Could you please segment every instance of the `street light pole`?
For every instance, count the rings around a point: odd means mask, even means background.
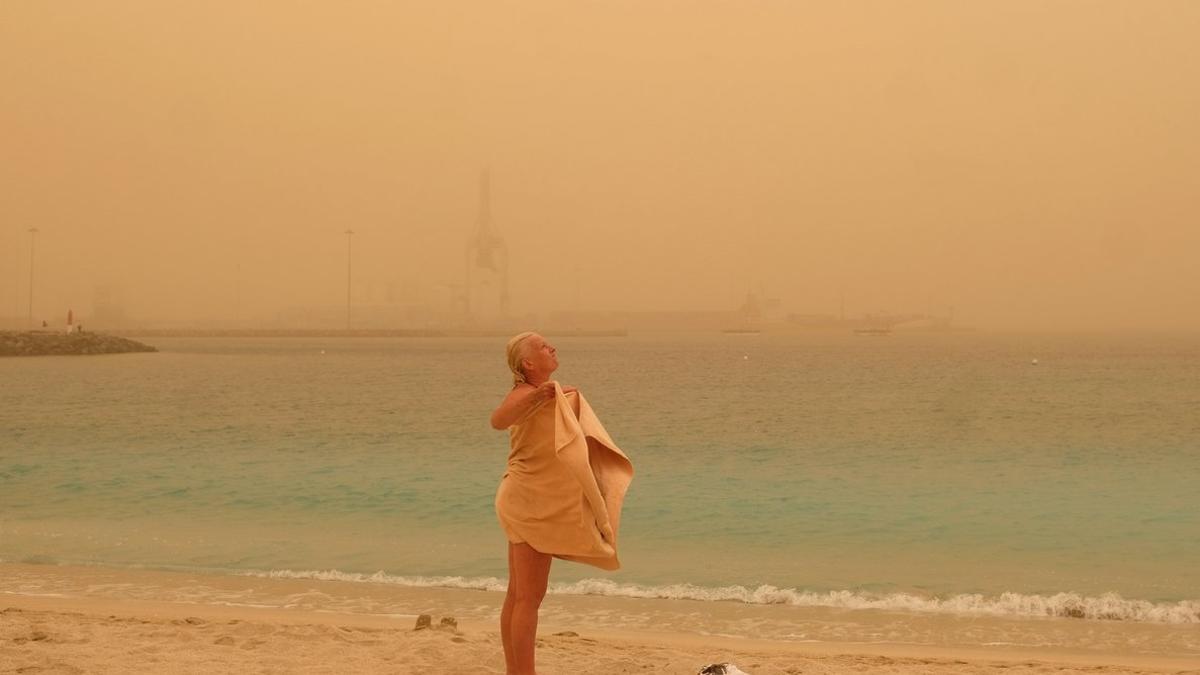
[[[37,227],[33,227],[28,230],[31,236],[30,243],[30,272],[29,291],[28,314],[28,324],[31,330],[33,327],[33,308],[34,286],[34,259],[36,235],[38,231]]]
[[[346,330],[349,331],[351,327],[351,264],[352,260],[351,255],[351,241],[354,234],[353,230],[348,229],[343,233],[347,235],[347,278],[346,301]]]

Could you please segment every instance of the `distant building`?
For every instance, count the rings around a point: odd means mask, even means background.
[[[490,176],[488,170],[481,172],[479,188],[479,209],[474,233],[468,240],[465,251],[465,278],[463,290],[463,310],[466,324],[493,324],[505,321],[509,314],[509,297],[508,282],[509,260],[507,247],[504,239],[495,232],[492,224],[490,204]]]

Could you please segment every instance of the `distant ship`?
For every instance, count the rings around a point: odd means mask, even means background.
[[[877,327],[875,328],[858,328],[854,330],[854,335],[871,336],[889,336],[893,332],[891,328],[881,328]]]
[[[762,332],[760,329],[748,328],[726,328],[721,331],[722,333],[731,334],[758,335]]]

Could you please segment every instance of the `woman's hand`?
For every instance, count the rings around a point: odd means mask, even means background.
[[[549,400],[555,397],[555,389],[556,381],[551,380],[541,384],[537,388],[537,392],[535,395],[537,401],[541,402]]]
[[[552,380],[541,384],[537,389],[537,401],[540,402],[554,398],[555,394],[555,385],[559,384],[564,393],[577,392],[578,390],[576,387],[562,384]]]

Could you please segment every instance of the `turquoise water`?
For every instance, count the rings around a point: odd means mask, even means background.
[[[622,520],[622,570],[613,574],[557,561],[552,577],[559,591],[956,612],[1060,613],[1177,622],[1200,622],[1200,340],[1185,336],[895,335],[889,338],[819,335],[722,335],[559,338],[560,381],[580,387],[637,470]],[[493,587],[506,576],[505,543],[491,507],[507,452],[507,434],[489,429],[488,416],[508,387],[501,339],[152,339],[160,354],[0,359],[0,560],[304,575],[330,570],[347,578],[380,572],[396,583]]]

